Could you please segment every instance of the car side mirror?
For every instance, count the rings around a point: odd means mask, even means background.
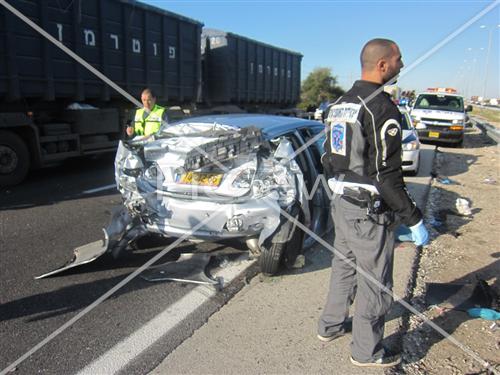
[[[473,109],[472,105],[468,105],[466,108],[466,112],[472,112],[473,110]]]

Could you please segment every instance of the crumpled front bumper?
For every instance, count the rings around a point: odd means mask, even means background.
[[[282,139],[277,147],[271,162],[272,167],[266,176],[273,176],[276,185],[264,193],[239,196],[224,196],[210,191],[198,192],[196,186],[189,190],[176,191],[177,187],[153,182],[146,174],[150,160],[136,157],[141,151],[132,151],[120,144],[115,162],[115,169],[117,185],[124,199],[124,204],[133,217],[139,217],[146,230],[166,236],[215,241],[223,239],[258,237],[259,246],[280,227],[281,219],[280,209],[288,210],[297,203],[304,209],[305,222],[309,222],[307,202],[304,196],[304,181],[301,170],[293,159],[293,148],[288,140]],[[171,149],[168,155],[159,147],[164,154],[159,154],[154,161],[160,168],[164,167],[167,159],[176,154]],[[168,176],[170,169],[164,168],[161,176]]]

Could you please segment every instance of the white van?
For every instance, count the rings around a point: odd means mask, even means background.
[[[466,119],[466,112],[472,111],[472,106],[468,106],[464,109],[464,100],[462,96],[457,94],[455,89],[446,88],[430,89],[426,92],[418,94],[410,113],[414,125],[418,132],[420,141],[431,140],[449,143],[462,144],[464,136],[464,130]]]

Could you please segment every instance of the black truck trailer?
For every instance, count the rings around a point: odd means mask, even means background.
[[[229,33],[208,31],[202,35],[203,24],[198,21],[132,0],[7,0],[8,3],[131,95],[137,98],[145,87],[149,87],[156,93],[158,104],[166,106],[217,106],[231,103],[249,110],[250,106],[284,108],[293,106],[299,99],[301,55]],[[48,166],[72,157],[91,155],[114,151],[135,108],[132,103],[0,4],[0,185],[12,185],[21,182],[30,170]]]
[[[295,105],[300,99],[300,70],[302,55],[298,53],[259,42],[233,33],[212,29],[204,28],[202,34],[203,81],[204,85],[203,96],[204,101],[214,105],[228,103],[236,104],[244,108],[259,106],[266,108],[285,108]]]

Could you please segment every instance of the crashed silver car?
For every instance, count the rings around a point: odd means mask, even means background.
[[[258,257],[262,273],[275,274],[281,264],[291,267],[296,266],[297,255],[314,243],[314,237],[303,234],[306,227],[320,236],[327,230],[329,199],[320,161],[324,140],[324,126],[318,122],[281,116],[239,114],[198,117],[163,126],[155,135],[120,142],[115,159],[115,174],[117,186],[123,198],[123,205],[114,210],[109,225],[104,229],[104,239],[75,248],[73,258],[63,266],[37,277],[44,278],[93,261],[107,252],[117,258],[124,251],[134,249],[134,242],[149,235],[193,241],[239,240],[247,245],[253,257]],[[163,265],[160,271],[164,280],[188,281],[182,273],[190,267]],[[209,257],[184,254],[183,263],[205,264]],[[201,282],[213,284],[217,282],[201,275]],[[152,281],[159,279],[154,275],[145,279]]]
[[[303,230],[298,229],[292,217],[319,234],[325,229],[328,215],[326,208],[328,204],[323,184],[319,183],[321,171],[320,157],[322,148],[322,139],[316,140],[295,154],[308,140],[323,131],[323,126],[314,121],[278,116],[241,114],[198,117],[165,126],[151,138],[133,140],[120,143],[115,162],[116,183],[123,198],[126,231],[131,232],[122,243],[122,248],[133,238],[149,233],[156,233],[162,236],[211,241],[236,238],[246,242],[252,254],[258,257],[263,273],[275,274],[281,262],[292,265],[299,253],[315,241],[305,236]],[[114,254],[123,249],[115,245]]]

